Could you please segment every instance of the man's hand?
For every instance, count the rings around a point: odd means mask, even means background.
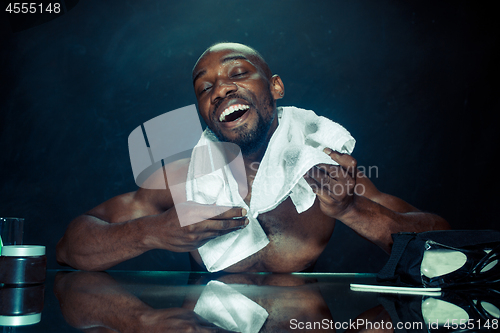
[[[431,230],[445,230],[450,228],[449,224],[443,219],[436,215],[422,212],[399,198],[380,192],[369,179],[366,175],[358,171],[356,159],[347,154],[342,154],[325,147],[324,152],[340,165],[336,166],[328,165],[318,165],[312,168],[304,177],[318,197],[321,209],[323,213],[342,222],[361,236],[369,240],[390,254],[393,240],[391,234],[401,232],[419,232]]]
[[[320,164],[310,169],[304,177],[311,187],[313,191],[317,196],[319,200],[321,209],[325,215],[335,218],[338,218],[348,211],[352,205],[354,198],[354,194],[357,189],[356,186],[357,162],[352,156],[334,151],[325,147],[324,152],[340,165],[332,165]]]
[[[191,310],[180,308],[171,308],[167,309],[151,310],[140,315],[140,322],[137,328],[140,332],[181,332],[218,333],[229,333],[234,331],[228,331],[219,327],[214,324],[209,322]]]
[[[195,250],[210,240],[222,235],[244,228],[248,224],[248,220],[245,216],[247,211],[243,208],[240,208],[198,204],[194,202],[186,202],[178,205],[162,214],[160,225],[156,225],[154,229],[150,231],[150,236],[153,242],[153,248],[163,248],[177,252],[185,252]],[[181,226],[178,217],[179,214],[191,221],[202,221],[182,227]]]

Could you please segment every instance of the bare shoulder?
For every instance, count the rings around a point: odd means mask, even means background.
[[[135,219],[141,217],[159,214],[169,209],[174,206],[172,191],[177,191],[185,196],[184,192],[179,191],[180,185],[185,182],[189,165],[189,159],[183,159],[171,163],[159,169],[150,176],[142,185],[138,190],[116,196],[108,200],[87,212],[86,214],[99,218],[110,223],[122,222]]]
[[[170,208],[174,205],[173,196],[175,194],[176,198],[185,197],[185,185],[190,159],[181,159],[168,164],[158,170],[147,180],[142,185],[134,194],[134,201],[142,206],[147,206],[155,212],[157,213],[162,212]]]

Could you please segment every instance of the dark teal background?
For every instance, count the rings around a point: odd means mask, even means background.
[[[113,196],[136,189],[128,156],[127,137],[134,128],[158,115],[196,102],[191,85],[191,69],[200,54],[212,43],[225,40],[248,44],[261,52],[274,72],[281,74],[287,93],[279,105],[293,105],[312,110],[345,126],[358,141],[353,155],[362,167],[372,167],[372,181],[383,191],[400,197],[421,209],[442,215],[457,229],[498,229],[496,209],[498,179],[494,156],[498,153],[499,71],[499,24],[493,6],[484,1],[193,1],[165,1],[82,0],[66,2],[66,13],[52,20],[46,17],[37,22],[21,16],[9,18],[3,10],[0,15],[0,65],[0,216],[26,217],[25,243],[46,244],[50,268],[56,268],[55,245],[71,219]],[[377,272],[388,258],[382,251],[339,223],[328,248],[318,262],[317,270],[336,272]],[[120,266],[124,269],[189,269],[188,255],[153,251]]]

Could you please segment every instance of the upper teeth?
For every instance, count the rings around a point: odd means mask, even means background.
[[[249,109],[249,106],[247,105],[243,105],[239,104],[237,105],[233,105],[224,110],[221,114],[219,118],[220,123],[221,122],[224,121],[226,117],[236,111],[241,110],[245,110]]]

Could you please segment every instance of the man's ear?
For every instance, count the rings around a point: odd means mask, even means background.
[[[275,100],[283,98],[285,92],[284,85],[279,75],[276,74],[271,77],[270,82],[270,86],[271,92]]]

